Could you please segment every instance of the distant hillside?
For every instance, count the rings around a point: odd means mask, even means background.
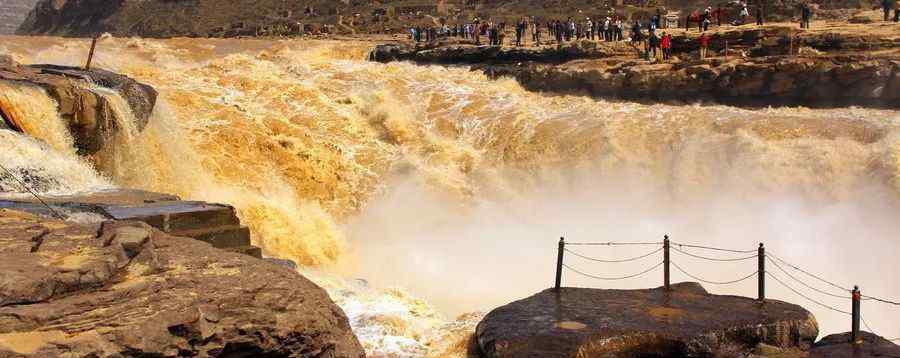
[[[498,22],[513,22],[522,16],[535,16],[541,21],[553,18],[608,16],[611,3],[619,14],[644,18],[664,5],[673,10],[691,10],[711,4],[722,4],[733,9],[733,0],[461,0],[105,0],[41,0],[18,31],[24,34],[41,34],[71,36],[88,36],[106,32],[121,36],[166,37],[177,36],[213,37],[287,35],[298,34],[302,28],[308,32],[371,33],[391,33],[401,31],[409,25],[431,25],[446,21],[451,24],[477,16],[483,19],[492,18]],[[769,16],[782,18],[793,15],[798,0],[763,0],[771,9]],[[815,0],[823,9],[864,7],[874,0]]]
[[[0,34],[13,34],[19,26],[25,19],[38,0],[2,0],[0,3]]]

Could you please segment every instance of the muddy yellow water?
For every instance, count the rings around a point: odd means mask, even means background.
[[[94,66],[121,72],[156,87],[161,97],[147,130],[137,132],[125,121],[116,145],[90,158],[75,158],[67,137],[49,101],[34,89],[0,88],[0,100],[22,104],[22,113],[33,113],[32,135],[50,144],[43,151],[16,149],[15,159],[0,158],[9,165],[33,165],[66,184],[61,191],[91,190],[113,185],[174,193],[186,198],[231,203],[267,255],[293,259],[328,289],[348,314],[370,355],[462,355],[465,336],[479,316],[471,313],[454,322],[457,314],[486,310],[552,285],[556,242],[561,235],[573,241],[658,240],[667,233],[675,240],[749,250],[764,242],[772,253],[848,287],[858,283],[866,294],[900,297],[900,286],[892,283],[900,268],[892,264],[900,252],[898,208],[900,189],[900,111],[854,108],[824,109],[790,108],[742,109],[712,104],[650,105],[527,92],[511,79],[493,81],[466,68],[364,62],[372,42],[104,38],[100,43]],[[0,41],[0,49],[23,63],[82,64],[90,44],[85,39],[5,38]],[[674,256],[679,266],[710,281],[726,281],[755,271],[755,260],[717,264]],[[825,333],[845,331],[850,321],[843,314],[808,301],[771,281],[768,296],[801,304],[815,313]],[[866,302],[863,315],[878,334],[900,337],[896,308]],[[653,256],[642,262],[609,266],[568,258],[578,269],[606,277],[639,272],[661,260]],[[566,273],[564,284],[595,287],[653,287],[661,284],[661,271],[631,280],[604,283]],[[755,280],[728,286],[706,285],[713,292],[756,296]],[[611,258],[643,253],[641,249],[585,249],[585,255]],[[6,132],[3,151],[35,146],[32,140]],[[849,301],[825,295],[820,302],[843,310]],[[129,118],[127,106],[119,99],[113,101],[121,118]],[[41,164],[42,157],[71,159],[72,163]],[[675,272],[675,281],[694,280]]]

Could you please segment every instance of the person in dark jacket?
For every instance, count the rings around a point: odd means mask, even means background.
[[[896,0],[882,0],[882,4],[884,16],[884,20],[885,22],[889,21],[890,15],[889,17],[890,11],[890,10],[894,8],[896,6],[895,3]]]
[[[763,11],[763,7],[761,3],[757,4],[756,11],[756,24],[761,27],[764,23]]]
[[[651,31],[649,35],[649,46],[647,50],[647,60],[659,60],[660,52],[659,48],[660,46],[660,40],[655,31]]]
[[[812,10],[809,4],[805,3],[801,5],[801,28],[809,29],[810,27],[810,23],[812,15]]]

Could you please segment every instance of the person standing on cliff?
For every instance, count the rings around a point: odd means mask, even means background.
[[[562,32],[563,30],[561,22],[558,19],[554,22],[553,27],[553,31],[557,44],[562,44],[563,38]]]
[[[572,40],[576,33],[577,27],[576,22],[570,17],[568,21],[568,24],[566,34],[566,40],[567,42]]]
[[[809,29],[812,15],[812,9],[808,3],[803,3],[801,6],[801,28]]]
[[[708,6],[706,10],[705,10],[700,23],[701,32],[704,32],[708,30],[710,23],[711,25],[712,12],[712,8]]]
[[[667,32],[663,32],[661,42],[663,60],[666,61],[670,60],[671,54],[671,35],[666,33]]]
[[[617,18],[614,24],[615,31],[614,35],[616,39],[614,40],[617,41],[623,41],[624,39],[624,24],[620,18]]]
[[[595,40],[596,31],[596,25],[594,21],[592,19],[588,18],[588,20],[585,24],[585,30],[587,34],[586,37],[592,41]]]
[[[660,40],[655,31],[650,31],[649,37],[649,41],[647,51],[647,60],[654,60],[659,61],[660,53],[659,49],[660,45]]]
[[[476,45],[480,45],[480,22],[478,18],[476,17],[472,25],[472,30],[473,38],[475,39]]]
[[[884,22],[888,22],[890,18],[890,11],[896,6],[895,1],[896,0],[882,0],[882,4],[884,17]],[[896,9],[895,12],[896,14]]]
[[[756,11],[756,22],[757,26],[763,26],[764,22],[763,8],[763,4],[761,2],[757,4]]]
[[[717,27],[721,27],[722,21],[723,16],[724,18],[724,11],[720,3],[719,5],[718,3],[715,15],[717,23]]]
[[[705,33],[701,33],[700,37],[698,39],[700,50],[700,59],[702,60],[706,58],[707,56],[708,48],[710,39]]]

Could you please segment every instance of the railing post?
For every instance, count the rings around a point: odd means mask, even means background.
[[[760,242],[758,252],[758,299],[761,303],[765,301],[765,262],[766,258],[765,253],[765,248],[763,243]]]
[[[669,236],[665,234],[663,243],[664,253],[664,286],[666,290],[670,290],[670,243]]]
[[[858,286],[854,286],[852,293],[852,319],[851,342],[853,344],[858,344],[860,337],[859,333],[860,329],[860,308],[861,294]]]
[[[561,286],[562,274],[563,262],[563,258],[565,246],[564,238],[561,237],[558,244],[558,251],[556,272],[555,281],[555,291],[559,293]]]
[[[88,57],[85,67],[85,70],[90,70],[95,50],[99,37],[100,36],[94,36],[92,40],[91,46]]]

